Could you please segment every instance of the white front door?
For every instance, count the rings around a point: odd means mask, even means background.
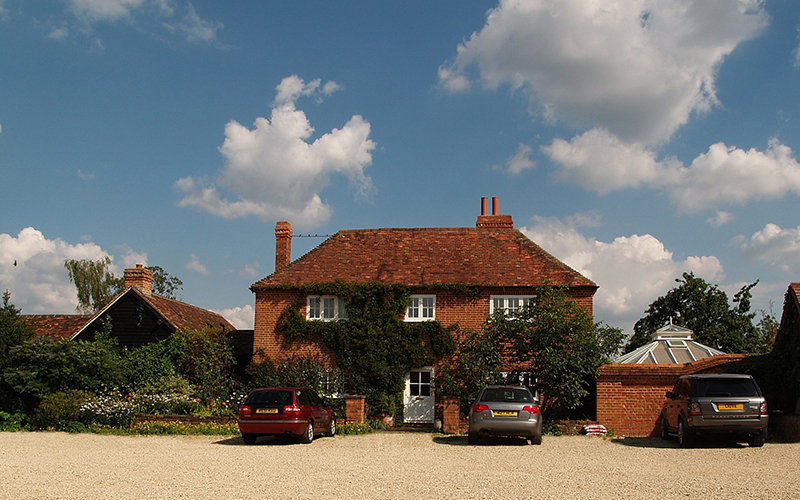
[[[404,402],[404,421],[408,423],[434,423],[434,406],[435,402],[434,387],[434,367],[424,367],[413,370],[406,374],[405,379]]]

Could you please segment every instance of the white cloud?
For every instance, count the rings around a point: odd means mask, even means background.
[[[85,18],[91,21],[114,21],[127,16],[131,15],[132,11],[140,8],[145,5],[145,0],[69,0],[72,10],[78,17]]]
[[[507,161],[508,172],[512,174],[518,174],[522,172],[522,170],[535,167],[536,163],[529,158],[532,151],[531,147],[522,143],[520,143],[514,156]]]
[[[236,307],[228,309],[213,310],[227,319],[235,328],[245,330],[254,328],[254,310],[253,306],[248,304],[243,307]]]
[[[199,273],[208,276],[209,272],[206,266],[200,262],[199,257],[194,254],[191,254],[189,262],[185,266],[186,269],[195,271]]]
[[[260,269],[260,263],[256,262],[254,263],[245,265],[239,272],[239,276],[247,278],[255,278],[260,276],[259,267]]]
[[[674,158],[657,161],[656,153],[638,143],[625,143],[606,131],[599,129],[593,129],[568,141],[557,139],[541,150],[559,165],[555,177],[561,180],[570,181],[588,190],[604,194],[616,189],[646,187],[667,192],[678,212],[693,213],[726,205],[744,205],[754,200],[777,199],[792,193],[800,196],[800,165],[794,157],[792,150],[773,137],[764,152],[754,149],[745,150],[719,142],[710,146],[708,152],[698,155],[688,167]]]
[[[667,139],[695,112],[705,111],[717,103],[714,87],[715,73],[721,62],[740,43],[756,36],[768,24],[768,16],[760,0],[719,1],[699,0],[678,0],[667,2],[656,0],[501,0],[497,7],[489,11],[485,26],[457,47],[456,57],[439,68],[439,82],[450,91],[464,91],[470,89],[473,67],[484,88],[494,89],[503,84],[524,92],[533,106],[550,119],[562,120],[574,126],[603,128],[626,141],[656,143]]]
[[[616,237],[612,242],[604,242],[584,236],[579,230],[581,217],[564,220],[536,217],[531,227],[524,227],[520,230],[546,250],[599,285],[594,302],[596,318],[631,333],[634,322],[642,317],[644,311],[651,302],[675,286],[675,280],[688,270],[707,280],[717,280],[723,276],[723,268],[718,258],[713,256],[692,256],[680,261],[655,236],[648,234]]]
[[[305,227],[321,223],[330,217],[331,208],[322,202],[319,194],[329,183],[332,175],[344,175],[356,186],[360,194],[366,195],[372,188],[371,179],[364,174],[364,169],[371,164],[375,144],[369,137],[371,124],[356,114],[340,129],[334,129],[322,135],[312,142],[307,142],[314,131],[304,112],[296,108],[295,101],[302,96],[319,96],[320,79],[307,83],[294,75],[285,79],[277,87],[277,94],[270,119],[258,117],[252,129],[231,120],[225,127],[225,140],[220,150],[227,163],[216,182],[190,177],[180,179],[174,185],[186,195],[177,205],[194,207],[222,217],[230,218],[257,215],[266,220],[284,218]],[[222,197],[218,188],[225,189],[237,198],[234,202]]]
[[[706,220],[707,223],[713,227],[720,227],[725,224],[735,219],[735,215],[729,212],[723,211],[718,211],[715,216]]]
[[[658,184],[659,179],[664,177],[665,165],[657,160],[655,153],[638,144],[626,144],[604,129],[591,129],[583,134],[576,136],[569,142],[562,139],[555,139],[550,145],[542,147],[542,151],[559,164],[560,169],[556,173],[557,178],[564,181],[570,181],[586,189],[605,194],[613,190],[625,188],[636,188],[646,185]]]
[[[216,42],[218,38],[216,33],[224,27],[223,23],[209,20],[202,19],[197,13],[195,8],[192,4],[187,2],[187,11],[181,20],[176,23],[164,23],[164,25],[169,31],[181,33],[188,42]],[[175,9],[162,7],[161,11],[165,15],[172,15]]]
[[[76,313],[77,295],[74,285],[70,283],[64,261],[70,259],[86,259],[97,260],[109,256],[102,248],[93,243],[70,244],[60,239],[48,240],[39,230],[29,227],[19,232],[16,237],[4,233],[0,235],[0,282],[3,290],[8,289],[12,295],[11,302],[26,314],[60,313],[65,314]],[[112,265],[112,270],[116,275],[121,271]]]
[[[743,255],[758,261],[763,262],[792,276],[800,275],[800,227],[784,229],[773,223],[769,223],[761,230],[755,233],[748,239],[742,235],[733,241],[740,244]]]

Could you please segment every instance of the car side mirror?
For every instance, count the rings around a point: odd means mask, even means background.
[[[673,392],[671,391],[667,391],[666,393],[666,397],[669,399],[674,399],[673,396]]]

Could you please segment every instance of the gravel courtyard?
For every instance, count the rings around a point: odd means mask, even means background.
[[[552,498],[615,499],[619,498],[800,499],[800,444],[768,443],[760,449],[739,445],[714,444],[688,450],[679,449],[676,443],[650,439],[609,439],[582,436],[546,437],[542,446],[523,445],[521,441],[499,439],[478,447],[467,446],[465,437],[435,437],[422,433],[385,433],[317,439],[310,445],[261,437],[256,446],[244,446],[240,438],[170,436],[128,437],[57,433],[4,433],[0,433],[0,499],[127,499],[162,498],[215,499],[373,498],[412,499],[489,498],[493,499]]]

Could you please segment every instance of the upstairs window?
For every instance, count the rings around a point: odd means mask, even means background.
[[[347,319],[346,307],[344,301],[335,296],[308,296],[307,300],[306,315],[306,319],[310,320],[331,321]]]
[[[492,295],[490,298],[490,314],[493,314],[498,311],[504,311],[507,316],[513,317],[532,302],[536,298],[532,295]]]
[[[406,309],[405,321],[410,322],[435,320],[435,310],[436,302],[435,295],[411,295],[410,300],[410,306]]]

